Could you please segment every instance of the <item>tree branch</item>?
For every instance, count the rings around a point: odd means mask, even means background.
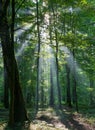
[[[11,0],[6,0],[4,4],[3,10],[6,14],[6,11],[9,5],[10,1]]]
[[[22,5],[25,1],[26,0],[22,0],[20,4],[16,10],[15,13],[16,14],[21,7]]]

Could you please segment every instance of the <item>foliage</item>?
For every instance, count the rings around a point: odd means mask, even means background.
[[[85,106],[90,109],[90,106],[95,106],[95,42],[95,4],[94,0],[65,0],[38,0],[39,12],[39,18],[38,18],[40,30],[41,50],[39,56],[37,51],[39,42],[38,44],[37,20],[37,16],[36,1],[34,0],[22,1],[18,0],[16,1],[15,14],[15,54],[18,64],[19,71],[21,83],[25,101],[28,107],[35,107],[36,90],[37,76],[37,58],[40,57],[41,61],[40,74],[39,73],[40,84],[40,90],[42,85],[42,87],[44,90],[44,99],[48,101],[46,102],[48,107],[50,96],[50,87],[51,83],[50,78],[50,64],[52,64],[53,82],[54,92],[57,96],[56,87],[56,63],[55,59],[56,53],[56,49],[57,47],[58,59],[58,65],[59,77],[63,106],[66,101],[66,97],[67,87],[66,83],[67,81],[66,76],[67,74],[65,65],[69,64],[70,70],[70,84],[71,92],[70,90],[72,102],[73,102],[73,89],[74,83],[73,78],[75,78],[77,86],[77,92],[79,108],[82,109],[82,106]],[[3,61],[0,49],[0,96],[4,95],[3,94]],[[9,10],[8,19],[11,26],[11,17],[9,16],[12,10]],[[58,49],[56,43],[56,37],[58,41]],[[41,98],[41,90],[39,92],[40,98]],[[93,104],[90,103],[93,98]],[[61,48],[65,46],[65,50]],[[57,31],[57,36],[55,35]],[[72,105],[75,107],[75,104]],[[57,98],[54,99],[58,100]],[[52,63],[49,62],[52,61]]]

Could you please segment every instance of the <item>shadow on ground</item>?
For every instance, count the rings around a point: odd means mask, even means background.
[[[3,130],[29,130],[29,127],[30,123],[26,123],[28,124],[17,124],[11,127],[10,127],[6,125]],[[1,130],[1,129],[0,128],[0,130]]]
[[[60,110],[61,109],[56,109],[54,110],[56,114],[52,114],[52,113],[51,111],[51,115],[47,115],[45,112],[43,113],[39,116],[37,116],[37,119],[41,121],[45,121],[49,124],[53,124],[55,128],[59,125],[60,126],[61,125],[63,127],[65,128],[63,129],[68,128],[65,130],[69,129],[67,130],[92,130],[92,129],[89,125],[85,124],[79,120],[76,120],[76,119],[72,113],[69,111],[73,111],[72,110],[68,111],[67,108],[66,109]],[[48,114],[48,111],[47,112]]]
[[[31,120],[31,122],[25,122],[25,124],[16,124],[11,128],[10,129],[7,125],[7,121],[6,123],[2,123],[1,127],[0,125],[0,130],[38,130],[40,129],[35,129],[39,127],[40,124],[41,128],[40,130],[90,130],[94,130],[91,126],[86,123],[82,122],[78,117],[76,118],[74,114],[73,115],[72,110],[68,110],[68,108],[65,108],[61,110],[57,108],[58,109],[54,109],[50,108],[48,109],[38,111],[38,113],[37,113],[35,118],[32,118],[33,113],[32,115],[31,111],[30,110],[29,116]],[[1,116],[6,115],[6,117],[7,117],[7,114],[3,113],[3,115]],[[6,120],[7,118],[4,117]],[[30,127],[31,125],[31,129]]]
[[[66,127],[67,128],[70,130],[93,130],[90,128],[89,127],[87,124],[83,124],[83,122],[82,122],[79,120],[80,121],[76,120],[76,119],[73,114],[68,111],[67,110],[67,109],[60,110],[59,109],[55,110],[57,115],[60,117],[60,120]]]

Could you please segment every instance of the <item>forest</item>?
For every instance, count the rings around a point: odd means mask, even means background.
[[[0,130],[95,130],[95,0],[0,0]]]

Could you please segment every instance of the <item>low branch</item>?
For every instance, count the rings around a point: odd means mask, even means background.
[[[22,0],[20,4],[16,10],[15,13],[16,14],[21,7],[22,5],[25,1],[26,0]]]
[[[81,26],[93,25],[95,24],[95,22],[91,22],[91,23],[84,24]]]

